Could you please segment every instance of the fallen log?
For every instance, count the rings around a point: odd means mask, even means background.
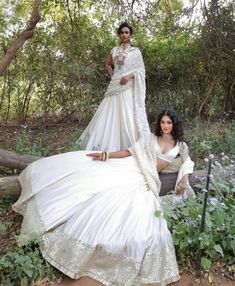
[[[21,192],[21,186],[18,180],[18,177],[16,176],[10,176],[6,177],[0,177],[0,198],[2,198],[8,196],[12,196],[18,198]]]
[[[21,187],[17,176],[10,176],[6,177],[0,177],[0,198],[4,197],[9,195],[15,197],[19,197],[21,191]],[[161,191],[160,195],[163,196],[164,195],[171,190],[173,190],[177,176],[177,173],[170,173],[166,174],[160,174],[160,178],[162,185]],[[202,170],[203,171],[195,171],[190,177],[190,185],[194,185],[199,182],[202,177],[206,176],[206,171]]]
[[[0,165],[12,169],[24,170],[29,164],[41,158],[41,157],[37,156],[27,155],[20,155],[13,152],[7,151],[0,149]],[[17,176],[10,176],[6,177],[0,177],[0,198],[9,195],[16,197],[20,196],[21,188]],[[177,173],[166,173],[164,174],[160,174],[161,186],[161,190],[160,195],[163,196],[168,192],[174,189],[175,181],[176,183]],[[234,177],[235,173],[235,166],[225,169],[218,169],[214,170],[215,175],[221,178],[225,179],[229,179]],[[202,178],[207,176],[207,170],[196,170],[189,178],[190,183],[192,187],[193,187],[202,180]]]
[[[16,153],[9,151],[5,151],[7,150],[0,149],[0,166],[2,166],[11,169],[23,170],[24,169],[31,163],[41,158],[42,157],[37,156],[27,155],[20,155]]]

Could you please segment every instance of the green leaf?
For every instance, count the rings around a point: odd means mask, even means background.
[[[201,259],[201,263],[202,267],[206,270],[209,270],[210,269],[212,264],[211,260],[207,259],[206,257],[202,257]]]
[[[22,283],[19,285],[23,286],[27,286],[28,285],[28,281],[27,277],[24,277],[23,280],[22,278],[20,282]]]
[[[211,217],[207,212],[205,220],[206,225],[210,230],[212,226],[212,224]]]
[[[230,245],[234,252],[235,250],[235,240],[231,240],[230,243]]]
[[[155,215],[156,217],[160,217],[162,213],[161,211],[157,210],[155,213]]]
[[[224,222],[224,213],[220,211],[216,211],[214,215],[214,221],[218,226],[223,224]]]
[[[0,233],[1,235],[6,233],[6,225],[4,223],[0,222]]]
[[[217,245],[214,245],[214,248],[216,252],[220,253],[223,258],[224,256],[223,250],[219,244],[215,244]]]

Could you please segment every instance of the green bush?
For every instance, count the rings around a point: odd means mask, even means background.
[[[231,265],[235,263],[235,207],[234,203],[235,195],[235,180],[225,181],[219,177],[212,180],[209,190],[209,198],[206,211],[205,230],[202,234],[200,230],[204,193],[208,191],[205,188],[205,181],[204,180],[196,186],[202,188],[202,192],[198,193],[195,198],[192,198],[185,202],[174,207],[170,206],[164,206],[164,214],[168,222],[168,225],[172,233],[178,259],[178,261],[182,267],[191,268],[195,266],[197,253],[200,247],[202,253],[201,260],[201,265],[204,270],[209,270],[216,261],[222,261],[228,265]],[[213,166],[217,165],[219,169],[223,167],[217,162]]]
[[[190,154],[193,160],[196,164],[196,169],[199,169],[203,167],[203,161],[206,156],[210,153],[212,153],[219,157],[222,152],[230,156],[234,156],[235,144],[235,130],[234,125],[220,122],[213,123],[213,124],[209,123],[205,123],[201,121],[197,121],[196,125],[191,127],[186,127],[186,140],[188,144],[190,150]]]
[[[46,277],[52,279],[59,275],[58,271],[47,263],[43,258],[40,251],[40,242],[36,235],[29,241],[21,241],[21,245],[17,247],[3,256],[0,260],[0,281],[1,285],[6,286],[27,286],[31,283],[39,279]]]

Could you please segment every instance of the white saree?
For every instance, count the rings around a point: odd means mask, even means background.
[[[172,163],[177,154],[183,155],[179,178],[184,174],[192,171],[192,162],[184,150],[185,143],[179,143],[166,154],[160,154],[159,147],[155,136],[151,135],[148,140],[142,141],[142,148],[139,140],[130,150],[134,156],[118,159],[111,159],[105,162],[91,160],[86,151],[71,152],[53,156],[36,161],[25,169],[21,174],[19,178],[22,188],[21,196],[12,208],[24,216],[22,226],[21,234],[27,238],[34,232],[38,233],[42,241],[41,251],[45,259],[60,271],[74,279],[86,276],[90,277],[108,286],[159,285],[164,286],[179,279],[179,273],[172,238],[162,213],[159,218],[154,215],[157,210],[161,210],[161,201],[159,197],[160,183],[156,169],[156,156],[160,156]]]
[[[149,127],[145,110],[145,93],[146,89],[145,84],[145,69],[141,53],[138,48],[130,46],[125,50],[125,57],[124,64],[120,66],[117,63],[117,58],[121,47],[114,47],[111,52],[114,64],[114,73],[111,80],[104,97],[91,121],[80,137],[77,141],[81,148],[87,150],[116,151],[123,150],[134,144],[142,134],[149,131]],[[129,80],[127,84],[123,85],[120,84],[120,79],[128,74],[132,74],[134,78]]]

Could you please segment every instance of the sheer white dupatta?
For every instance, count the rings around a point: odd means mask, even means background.
[[[193,173],[194,162],[191,159],[188,152],[188,147],[185,142],[179,142],[179,158],[173,159],[167,167],[161,173],[178,172],[177,179],[175,184],[174,193],[165,196],[160,198],[159,195],[161,187],[161,184],[157,170],[156,149],[156,136],[150,133],[141,137],[132,147],[128,148],[128,151],[135,157],[144,176],[147,184],[149,188],[154,194],[157,199],[164,203],[165,202],[174,205],[179,202],[185,199],[189,196],[195,194],[188,182],[188,188],[185,194],[181,195],[176,195],[175,193],[179,182],[180,182],[184,175]]]
[[[157,199],[159,198],[160,188],[161,190],[161,184],[158,173],[156,167],[157,162],[156,161],[156,138],[153,134],[149,133],[148,134],[146,133],[131,147],[127,149],[136,159],[143,174],[145,178],[147,184],[149,188],[154,194]]]
[[[145,68],[143,60],[142,55],[139,49],[134,47],[130,47],[128,52],[128,56],[125,61],[124,65],[121,72],[114,73],[110,83],[105,94],[105,97],[119,94],[124,91],[130,88],[134,88],[133,89],[134,115],[135,123],[137,127],[139,138],[144,134],[149,134],[150,131],[145,108],[146,87],[145,78]],[[129,81],[126,85],[120,85],[121,78],[125,76],[132,74],[134,79]]]

